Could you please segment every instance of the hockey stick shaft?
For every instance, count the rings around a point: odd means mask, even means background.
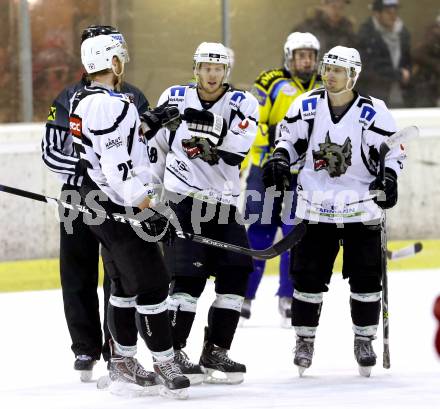
[[[305,224],[298,224],[293,230],[277,243],[266,249],[260,250],[256,250],[208,238],[192,233],[180,231],[176,231],[176,236],[182,239],[191,240],[198,243],[209,246],[265,260],[273,258],[292,248],[303,236],[305,232]],[[0,184],[0,191],[26,198],[54,205],[60,205],[65,208],[88,214],[95,214],[99,217],[130,225],[134,227],[142,227],[145,223],[138,219],[120,214],[112,213],[107,213],[103,210],[91,208],[82,204],[68,203],[59,199]]]
[[[386,222],[386,212],[384,209],[381,224],[381,257],[382,279],[382,312],[383,334],[383,366],[386,370],[390,368],[389,332],[389,320],[388,297],[388,286],[387,263],[387,245]],[[380,145],[379,154],[379,176],[383,186],[385,187],[386,180],[385,177],[385,160],[386,154],[390,151],[391,147],[385,142]]]

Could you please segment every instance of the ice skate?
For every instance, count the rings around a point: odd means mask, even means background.
[[[370,376],[372,367],[376,365],[376,359],[377,357],[373,349],[372,344],[372,340],[375,338],[360,336],[356,335],[354,339],[354,354],[357,362],[359,366],[359,373],[361,376],[368,377]]]
[[[126,357],[117,355],[110,358],[109,365],[109,373],[108,377],[102,377],[98,379],[97,386],[98,390],[107,388],[112,394],[129,397],[148,396],[159,394],[159,388],[161,384],[159,378],[154,372],[146,371],[135,357]]]
[[[179,367],[183,375],[185,375],[190,381],[191,385],[197,385],[202,383],[205,377],[205,374],[202,367],[199,365],[191,362],[188,357],[186,353],[182,350],[175,350],[175,355],[174,360],[175,364]]]
[[[292,322],[291,324],[292,315],[291,311],[292,299],[291,297],[279,297],[278,305],[278,309],[281,316],[281,327],[284,328],[288,329],[292,328]]]
[[[159,392],[161,396],[177,399],[188,399],[188,389],[190,385],[190,381],[182,372],[177,364],[172,359],[162,362],[155,360],[153,366],[156,373],[162,382],[162,386]]]
[[[204,382],[212,384],[237,384],[242,383],[244,379],[243,374],[246,373],[246,366],[230,359],[227,354],[227,350],[205,341],[204,346],[200,360],[200,365],[204,368],[206,375]]]
[[[298,368],[299,375],[302,376],[305,370],[311,366],[314,350],[314,338],[297,337],[295,350],[294,351],[294,363]]]
[[[77,355],[74,364],[74,368],[75,370],[80,372],[80,378],[81,382],[90,382],[92,378],[93,374],[93,368],[96,363],[96,359],[95,361],[91,356],[87,355]]]
[[[251,314],[251,306],[252,300],[250,299],[245,299],[243,302],[240,313],[240,318],[239,325],[240,327],[244,327],[246,323],[250,318]]]

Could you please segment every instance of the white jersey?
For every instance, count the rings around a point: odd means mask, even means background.
[[[170,105],[176,105],[182,115],[186,108],[201,110],[205,109],[224,118],[228,126],[228,130],[217,150],[220,159],[217,164],[211,165],[199,157],[190,159],[182,147],[182,141],[192,137],[184,120],[176,131],[172,132],[163,128],[148,143],[150,160],[156,176],[163,181],[165,190],[188,196],[192,196],[204,201],[219,202],[236,205],[240,193],[239,164],[246,156],[256,136],[258,116],[258,101],[248,92],[229,88],[218,100],[211,103],[201,102],[198,95],[196,87],[190,86],[173,86],[166,90],[159,99],[158,105],[168,100]]]
[[[369,185],[378,175],[379,145],[397,130],[395,122],[383,101],[355,93],[355,97],[341,116],[335,116],[329,106],[328,96],[326,90],[322,88],[304,94],[294,101],[280,125],[280,131],[276,143],[277,149],[284,148],[289,152],[291,163],[303,161],[298,180],[298,201],[296,216],[303,219],[331,223],[363,222],[381,218],[381,210],[371,199],[361,203],[355,203],[373,196],[369,192]],[[385,167],[393,169],[398,175],[403,167],[404,156],[403,147],[396,147],[387,154]]]
[[[80,145],[80,157],[87,165],[88,175],[98,186],[114,203],[125,206],[138,206],[147,196],[151,197],[154,193],[151,174],[148,169],[149,164],[145,139],[140,131],[140,120],[136,107],[125,94],[118,93],[100,84],[92,83],[91,87],[86,87],[74,95],[71,105],[70,122],[70,129],[74,139],[74,143]]]

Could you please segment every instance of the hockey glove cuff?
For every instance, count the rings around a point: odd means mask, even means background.
[[[198,110],[191,108],[185,109],[183,118],[186,122],[191,136],[208,139],[213,146],[217,146],[221,144],[223,139],[227,133],[227,125],[225,119],[221,116],[205,110]]]
[[[398,191],[397,176],[394,170],[390,168],[385,168],[385,186],[383,185],[383,181],[378,177],[370,184],[369,189],[371,191],[383,191],[385,196],[384,200],[382,200],[382,195],[377,196],[373,199],[376,204],[383,209],[387,209],[391,208],[396,205],[398,197]]]

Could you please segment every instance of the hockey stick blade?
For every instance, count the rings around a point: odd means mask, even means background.
[[[255,258],[264,259],[270,259],[275,257],[295,246],[301,239],[305,232],[305,225],[300,223],[289,233],[284,238],[274,245],[266,249],[260,250],[255,250],[248,248],[207,238],[196,234],[176,231],[176,236],[182,239],[191,240],[209,246],[219,248],[241,254],[248,255]],[[59,199],[31,192],[0,184],[0,191],[53,205],[60,205],[66,208],[88,214],[93,213],[104,219],[109,219],[118,222],[131,225],[134,227],[142,227],[145,222],[125,215],[114,213],[107,214],[103,210],[91,208],[80,204],[68,203]]]
[[[422,250],[423,246],[421,242],[417,242],[410,245],[400,249],[391,251],[389,249],[387,252],[387,256],[389,260],[395,260],[413,256],[418,253]]]
[[[404,143],[419,136],[420,132],[418,127],[416,126],[410,126],[404,128],[390,136],[384,143],[388,146],[389,150],[396,146]]]
[[[305,234],[306,228],[305,224],[301,223],[297,225],[284,237],[279,242],[268,248],[260,250],[242,247],[235,245],[196,235],[190,234],[191,233],[176,232],[178,237],[185,238],[195,241],[195,242],[223,249],[229,251],[250,256],[257,259],[267,260],[278,256],[294,247],[302,238]],[[185,235],[185,237],[180,236]]]

